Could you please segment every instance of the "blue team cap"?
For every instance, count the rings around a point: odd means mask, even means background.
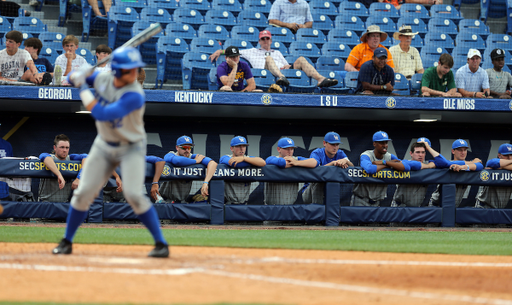
[[[384,48],[380,47],[376,49],[375,48],[374,55],[377,59],[378,58],[385,56],[387,59],[388,55],[387,50]]]
[[[459,148],[464,147],[468,148],[469,147],[466,141],[462,139],[458,139],[454,141],[452,145],[452,149],[456,149]]]
[[[326,134],[324,138],[324,141],[330,144],[342,144],[340,140],[340,138],[339,134],[333,131],[331,131]]]
[[[418,138],[417,142],[419,142],[423,141],[427,143],[428,143],[429,146],[431,146],[431,143],[429,139],[425,137],[422,137]]]
[[[373,137],[373,141],[375,142],[388,141],[392,141],[389,137],[387,133],[383,131],[379,131],[375,133],[374,133]]]
[[[281,148],[289,148],[291,147],[296,148],[296,147],[293,140],[291,138],[285,137],[286,138],[281,138],[278,142],[277,146]]]
[[[194,146],[194,144],[191,138],[185,135],[178,138],[176,144],[178,146],[185,145],[189,145]]]
[[[499,148],[498,153],[502,155],[508,155],[512,154],[512,145],[510,144],[501,144]]]
[[[245,137],[241,136],[237,136],[232,139],[230,144],[231,146],[232,147],[242,145],[249,146],[249,145]]]

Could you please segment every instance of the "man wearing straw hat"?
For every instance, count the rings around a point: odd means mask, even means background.
[[[400,27],[399,32],[395,32],[393,36],[394,40],[400,40],[400,44],[390,47],[389,51],[392,54],[395,65],[395,72],[403,74],[407,79],[411,78],[413,74],[418,73],[424,73],[424,70],[420,56],[420,54],[416,48],[411,46],[412,40],[419,32],[413,33],[410,25],[404,25]]]
[[[380,43],[387,39],[388,35],[384,32],[381,31],[379,26],[375,25],[370,25],[372,26],[368,26],[367,31],[362,35],[360,39],[362,43],[354,47],[350,53],[345,65],[345,70],[349,72],[354,71],[359,71],[362,65],[367,61],[372,60],[374,51],[378,48],[381,47],[386,49],[388,54],[386,63],[392,68],[394,68],[394,64],[392,55],[387,48],[386,48]]]

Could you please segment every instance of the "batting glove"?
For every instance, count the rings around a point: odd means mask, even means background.
[[[86,108],[90,104],[95,100],[94,96],[89,88],[87,84],[84,83],[80,88],[80,92],[79,94],[83,104]]]
[[[91,65],[87,64],[73,71],[68,75],[68,82],[74,85],[76,88],[80,88],[86,82],[86,78],[92,74],[93,68]]]

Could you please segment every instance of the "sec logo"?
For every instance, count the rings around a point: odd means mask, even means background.
[[[261,102],[266,105],[270,105],[272,102],[272,96],[269,94],[263,94],[261,98]]]
[[[490,178],[490,173],[488,171],[484,170],[483,169],[480,173],[480,180],[483,181],[488,181]]]
[[[392,109],[396,107],[396,100],[392,97],[388,97],[386,100],[386,107],[390,109]]]
[[[171,172],[170,167],[166,164],[163,169],[162,172],[162,176],[166,176],[165,177],[169,176]]]

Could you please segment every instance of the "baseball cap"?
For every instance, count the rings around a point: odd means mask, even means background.
[[[469,49],[467,56],[468,59],[470,59],[474,57],[475,56],[480,56],[478,57],[482,58],[482,56],[479,50],[475,49]]]
[[[331,131],[326,134],[324,138],[324,141],[330,144],[342,144],[340,140],[340,138],[339,134],[333,131]]]
[[[264,30],[260,32],[259,35],[259,39],[261,39],[263,37],[267,37],[272,38],[271,32],[267,30]]]
[[[497,48],[495,49],[491,52],[491,59],[504,58],[505,56],[505,51],[501,49]]]
[[[230,146],[231,144],[231,147],[242,145],[249,146],[249,145],[245,137],[241,136],[235,136],[231,141]]]
[[[235,46],[230,46],[225,49],[224,54],[227,57],[241,56],[240,55],[239,49]]]
[[[189,137],[185,135],[178,138],[176,144],[178,146],[185,145],[189,145],[193,146],[195,145],[190,137]]]
[[[386,141],[392,141],[389,137],[387,133],[383,131],[379,131],[375,133],[374,133],[373,137],[373,141],[375,142]]]
[[[428,143],[429,146],[431,146],[431,143],[429,139],[425,137],[422,137],[418,138],[417,142],[419,142],[423,141],[427,143]]]
[[[469,147],[466,141],[462,139],[458,139],[454,141],[452,145],[452,149],[456,149],[461,147],[465,147],[467,148]]]
[[[501,144],[499,148],[498,153],[502,155],[508,155],[512,154],[512,145],[510,144]]]
[[[374,55],[377,59],[378,58],[385,56],[387,59],[388,55],[387,50],[384,48],[380,47],[376,49],[375,48]]]
[[[277,146],[281,148],[289,148],[291,147],[296,148],[294,141],[290,138],[286,137],[285,138],[281,138],[278,142]]]

